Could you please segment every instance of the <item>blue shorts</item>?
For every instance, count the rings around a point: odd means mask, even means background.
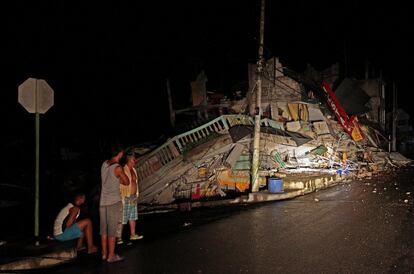
[[[75,223],[69,227],[65,229],[63,233],[58,235],[54,236],[55,239],[59,241],[67,241],[79,238],[83,236],[83,234],[80,229],[79,225],[76,223]]]

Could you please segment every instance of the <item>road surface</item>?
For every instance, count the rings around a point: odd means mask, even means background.
[[[125,246],[119,249],[120,253],[126,257],[126,261],[115,264],[101,262],[99,256],[91,256],[81,255],[76,262],[51,270],[50,273],[414,273],[414,218],[413,214],[414,174],[413,170],[403,170],[396,176],[389,175],[369,180],[350,182],[292,200],[255,205],[199,210],[186,214],[168,214],[141,218],[141,232],[145,235],[144,239],[130,246]]]

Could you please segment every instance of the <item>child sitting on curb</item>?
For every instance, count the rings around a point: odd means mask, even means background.
[[[83,239],[86,238],[87,244],[87,250],[89,255],[98,251],[97,247],[93,244],[92,224],[91,220],[87,218],[77,221],[80,213],[80,207],[85,201],[85,194],[78,192],[73,197],[72,202],[67,204],[64,208],[61,209],[55,220],[54,225],[54,239],[60,241],[67,241],[71,240],[78,239],[77,244],[77,248],[79,251],[82,247]]]

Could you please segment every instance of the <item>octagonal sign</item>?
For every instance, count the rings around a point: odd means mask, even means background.
[[[53,106],[54,102],[54,92],[52,88],[48,84],[45,80],[33,78],[29,78],[18,87],[18,102],[30,113],[39,113],[44,114]]]

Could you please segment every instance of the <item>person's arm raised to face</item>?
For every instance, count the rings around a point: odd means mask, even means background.
[[[118,179],[119,177],[119,180],[120,184],[127,185],[131,184],[130,183],[130,182],[123,169],[121,166],[117,166],[115,169],[115,174]]]
[[[66,224],[66,228],[70,227],[70,226],[76,222],[76,220],[78,213],[80,209],[79,207],[75,206],[69,209],[69,214]]]

